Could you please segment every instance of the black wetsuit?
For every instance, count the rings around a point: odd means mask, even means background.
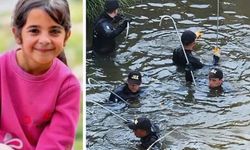
[[[218,86],[220,87],[210,88],[209,86],[209,90],[208,97],[216,97],[221,96],[224,92],[224,90],[222,86]]]
[[[124,85],[120,86],[116,89],[114,90],[114,94],[115,93],[125,100],[127,101],[131,101],[129,102],[136,100],[138,100],[139,96],[139,95],[141,92],[141,90],[137,91],[139,92],[134,93],[128,88],[128,84],[126,82]],[[110,101],[116,102],[121,101],[120,98],[119,98],[112,93],[111,93],[109,98],[109,102]]]
[[[95,23],[94,25],[94,29],[93,46],[93,50],[98,54],[104,55],[109,54],[113,52],[115,52],[116,43],[115,41],[115,37],[117,37],[126,27],[128,22],[124,21],[116,28],[113,27],[113,23],[114,19],[104,12],[98,19]]]
[[[185,68],[186,66],[186,62],[187,64],[185,56],[181,47],[179,48],[174,50],[173,54],[173,58],[172,58],[175,65],[177,65],[177,66]],[[192,50],[185,50],[187,57],[192,68],[192,70],[199,69],[200,69],[204,66],[200,61],[198,58],[194,57],[191,51]]]
[[[156,134],[155,132],[150,132],[152,133],[148,133],[150,134],[145,137],[140,139],[141,143],[141,147],[144,149],[146,149],[151,145],[159,138]]]
[[[159,131],[160,133],[159,127],[155,124],[153,124],[152,127],[152,131],[150,131],[150,132],[147,136],[140,139],[141,143],[141,145],[140,145],[142,149],[146,149],[150,146],[157,140],[158,140],[159,136]],[[152,147],[152,150],[158,150],[160,147],[160,143],[159,142],[155,143]]]

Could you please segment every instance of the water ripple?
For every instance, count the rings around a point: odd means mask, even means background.
[[[102,86],[94,85],[93,86],[87,85],[87,99],[99,101],[125,118],[132,119],[138,116],[146,116],[150,118],[160,126],[163,135],[175,127],[181,127],[171,134],[162,141],[163,145],[163,149],[183,150],[218,149],[248,149],[250,145],[250,75],[250,43],[250,24],[247,13],[237,7],[244,5],[242,1],[225,2],[221,2],[221,13],[219,17],[220,24],[218,38],[218,44],[222,51],[221,63],[218,67],[223,70],[225,83],[223,84],[224,92],[220,97],[211,96],[207,84],[207,74],[212,65],[212,48],[217,45],[216,4],[214,1],[206,1],[206,5],[202,0],[199,4],[189,1],[183,0],[179,2],[173,0],[166,3],[161,1],[147,2],[143,2],[127,9],[129,12],[135,15],[131,24],[131,30],[128,39],[118,38],[119,47],[116,57],[110,61],[105,60],[98,62],[91,58],[87,58],[87,77],[92,77],[101,82]],[[88,149],[98,149],[102,150],[117,149],[121,150],[132,149],[136,149],[134,145],[138,144],[138,140],[121,121],[102,109],[87,102],[87,131]],[[197,86],[187,86],[184,80],[184,73],[176,68],[172,63],[172,54],[174,49],[180,46],[173,24],[170,20],[164,20],[162,27],[159,27],[160,16],[171,15],[176,21],[180,33],[187,29],[194,31],[200,30],[204,33],[201,39],[197,41],[195,55],[201,58],[206,65],[203,69],[194,72],[197,82]],[[109,92],[105,90],[104,86],[111,89],[122,82],[126,78],[128,71],[136,69],[143,73],[143,82],[142,86],[145,92],[140,99],[140,107],[136,108],[124,108],[119,104],[106,105],[105,100],[109,97]]]

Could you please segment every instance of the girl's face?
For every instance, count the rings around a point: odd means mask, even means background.
[[[63,27],[55,22],[44,10],[38,8],[34,8],[36,9],[31,10],[27,17],[26,23],[23,27],[21,31],[21,38],[16,37],[17,41],[21,44],[21,50],[17,56],[18,64],[25,69],[30,70],[30,69],[42,67],[42,68],[47,69],[52,65],[53,59],[57,57],[62,51],[66,41],[70,35],[70,33],[66,33]],[[13,29],[15,35],[15,29]]]

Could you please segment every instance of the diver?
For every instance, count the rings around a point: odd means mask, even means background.
[[[139,146],[140,149],[146,149],[150,147],[157,139],[158,141],[160,131],[158,126],[154,124],[152,124],[150,120],[148,118],[144,117],[140,117],[136,119],[135,118],[134,122],[128,122],[127,124],[130,129],[132,129],[136,137],[140,138],[141,144]],[[158,142],[157,142],[152,146],[151,150],[158,149],[160,148],[160,143]]]
[[[131,20],[119,14],[118,13],[119,4],[117,0],[106,0],[104,8],[104,11],[97,20],[94,24],[93,43],[93,50],[94,54],[104,55],[108,55],[114,53],[115,51],[116,43],[115,38],[127,27],[127,23],[131,21]],[[117,27],[112,26],[115,24],[119,24],[118,25]]]
[[[185,69],[185,77],[187,82],[193,82],[192,71],[199,69],[201,69],[204,65],[200,60],[200,59],[194,56],[193,56],[192,52],[195,45],[196,39],[197,37],[195,33],[189,30],[185,30],[187,31],[184,31],[181,37],[181,41],[183,46],[185,50],[185,54],[184,52],[182,48],[183,47],[180,47],[174,50],[172,59],[174,64],[181,68]],[[188,60],[189,63],[187,63],[187,58]]]
[[[208,76],[209,80],[209,87],[210,91],[209,92],[209,96],[220,96],[224,91],[222,86],[223,82],[223,73],[220,69],[216,68],[212,68],[210,71]]]
[[[124,84],[115,89],[114,92],[115,94],[111,93],[109,99],[109,101],[117,102],[121,101],[120,98],[115,95],[116,94],[121,97],[122,99],[126,101],[131,102],[138,100],[139,97],[141,92],[140,86],[142,82],[142,77],[140,72],[138,71],[131,71],[128,75],[127,82]]]
[[[181,40],[184,47],[187,58],[189,62],[189,66],[188,67],[193,70],[200,69],[204,66],[202,62],[192,54],[193,49],[195,45],[196,39],[196,34],[193,32],[189,30],[185,30],[187,31],[184,31],[181,37]],[[173,58],[172,56],[173,63],[179,67],[186,68],[187,66],[187,61],[185,57],[185,55],[183,51],[182,47],[178,47],[180,48],[175,49],[173,53]]]

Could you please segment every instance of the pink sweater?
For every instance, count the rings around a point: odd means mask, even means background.
[[[63,64],[59,59],[55,59],[52,65],[48,71],[42,75],[36,76],[29,74],[21,69],[18,65],[16,59],[16,50],[5,53],[5,54],[0,57],[0,92],[1,112],[0,132],[4,132],[9,133],[18,138],[24,143],[22,150],[71,150],[75,136],[79,114],[80,100],[80,85],[75,76],[71,73],[70,69]],[[4,137],[0,137],[0,139]]]

